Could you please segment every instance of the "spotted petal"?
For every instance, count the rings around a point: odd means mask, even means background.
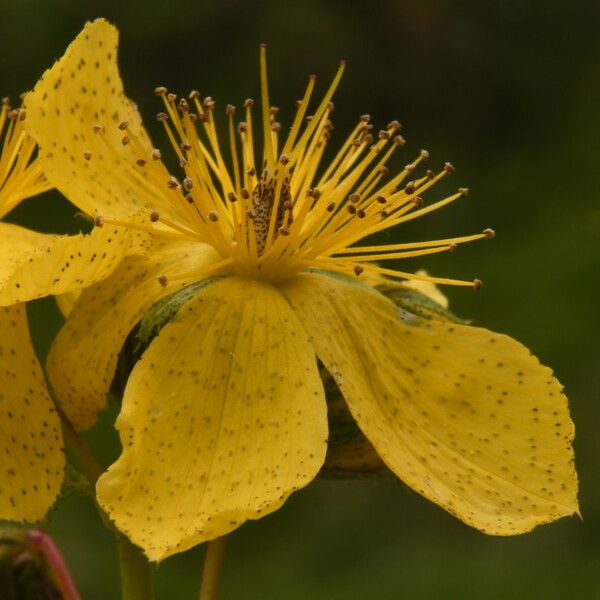
[[[299,322],[282,295],[272,286],[232,277],[214,282],[180,310],[175,320],[165,326],[135,367],[128,384],[117,425],[123,445],[123,454],[98,481],[98,501],[121,529],[155,561],[206,540],[228,533],[246,520],[258,518],[278,508],[294,490],[307,484],[316,474],[324,460],[327,432],[326,404],[314,353]]]
[[[88,214],[100,214],[122,218],[148,207],[157,208],[167,214],[171,207],[160,205],[162,194],[155,194],[147,185],[139,182],[147,178],[146,168],[135,163],[134,152],[137,158],[150,160],[152,145],[143,127],[139,113],[134,105],[125,95],[117,64],[118,30],[102,18],[86,25],[61,58],[43,76],[34,89],[25,99],[27,114],[25,125],[29,133],[40,145],[39,159],[47,178],[72,202]],[[164,168],[163,182],[166,188],[168,174]],[[125,135],[131,140],[131,144],[122,144]],[[127,123],[127,129],[120,129],[118,125]],[[153,168],[160,168],[158,162]]]
[[[31,345],[24,305],[0,308],[0,519],[31,522],[41,520],[55,500],[63,479],[64,463],[60,423],[45,386],[42,372]]]
[[[336,380],[358,424],[390,468],[412,488],[466,522],[488,534],[501,535],[518,534],[577,511],[577,482],[572,452],[573,427],[562,388],[548,368],[541,365],[524,346],[506,336],[483,329],[436,321],[401,321],[393,304],[370,288],[315,274],[305,274],[286,284],[283,289],[312,340],[320,358]]]
[[[151,235],[132,229],[105,227],[96,228],[88,235],[59,236],[38,234],[14,225],[1,223],[0,228],[0,253],[4,257],[0,269],[0,305],[7,305],[84,288],[108,276],[119,264],[124,257],[130,254],[146,253],[151,243]]]
[[[47,369],[49,380],[63,410],[77,429],[87,429],[95,423],[98,411],[105,408],[108,394],[115,372],[118,356],[132,327],[141,320],[151,306],[161,298],[173,293],[181,287],[176,281],[163,286],[158,283],[157,276],[200,267],[215,260],[216,254],[212,248],[204,244],[197,244],[176,242],[167,244],[150,258],[136,256],[127,258],[113,274],[103,281],[85,290],[75,304],[65,324],[53,342],[48,358]]]

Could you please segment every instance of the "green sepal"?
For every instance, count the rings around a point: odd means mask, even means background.
[[[378,288],[381,293],[391,300],[401,309],[409,313],[428,320],[437,320],[454,322],[455,323],[468,325],[470,321],[459,318],[449,310],[428,296],[414,289],[407,286],[398,285],[393,287],[382,286]]]

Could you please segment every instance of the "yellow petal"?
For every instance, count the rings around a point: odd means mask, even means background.
[[[149,259],[141,257],[128,257],[110,277],[84,291],[65,324],[53,342],[47,361],[47,373],[52,387],[63,411],[78,430],[87,429],[95,423],[98,411],[106,407],[107,396],[114,376],[119,354],[130,331],[156,301],[165,296],[174,293],[181,286],[176,283],[168,283],[165,287],[158,283],[157,276],[179,270],[188,270],[194,267],[200,268],[216,259],[216,252],[208,245],[177,242],[167,244]]]
[[[19,521],[37,521],[42,519],[55,500],[63,480],[64,460],[60,423],[45,386],[42,372],[31,345],[24,306],[17,305],[0,309],[0,519]]]
[[[54,240],[56,236],[49,235],[38,233],[17,225],[0,222],[0,282],[10,275],[14,267],[22,256],[29,253],[37,247],[47,246]]]
[[[75,304],[81,293],[81,291],[77,291],[67,292],[56,296],[55,299],[57,305],[63,317],[67,318],[71,312]]]
[[[117,424],[125,451],[100,479],[97,487],[99,502],[120,529],[145,550],[149,558],[156,561],[233,530],[246,520],[258,518],[278,508],[293,491],[307,484],[316,474],[324,459],[327,433],[326,404],[313,350],[289,305],[276,289],[258,282],[227,277],[208,286],[195,299],[181,309],[177,318],[162,330],[133,371],[124,398],[122,411]]]
[[[526,532],[537,525],[577,512],[577,479],[573,464],[573,428],[563,390],[548,367],[541,366],[525,347],[508,337],[482,329],[438,321],[412,320],[410,325],[399,320],[394,304],[369,288],[320,275],[306,274],[287,284],[283,289],[314,343],[318,356],[335,378],[357,422],[387,464],[407,484],[464,521],[488,534],[508,535]]]
[[[159,205],[160,195],[152,202],[141,193],[140,185],[125,169],[125,162],[135,163],[132,158],[133,144],[140,153],[138,157],[150,159],[152,145],[142,125],[138,111],[130,100],[125,96],[117,65],[118,30],[105,21],[100,19],[86,25],[61,58],[44,75],[31,93],[27,94],[24,103],[27,110],[26,129],[40,146],[39,158],[47,178],[72,202],[88,214],[99,214],[112,217],[124,217],[151,205],[167,213],[170,209]],[[126,146],[121,142],[126,135],[133,141]],[[119,129],[119,124],[128,122],[127,130]],[[145,176],[146,168],[136,167],[141,175]],[[164,185],[169,177],[165,169]],[[101,132],[97,130],[97,125],[105,128]]]
[[[37,234],[12,225],[0,224],[0,254],[4,257],[0,271],[0,305],[7,305],[55,294],[81,289],[107,277],[127,255],[147,252],[151,235],[132,229],[107,226],[96,228],[88,235],[56,236]]]

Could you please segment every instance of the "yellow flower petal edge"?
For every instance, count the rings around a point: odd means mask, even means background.
[[[87,429],[95,423],[98,411],[106,407],[107,398],[116,367],[119,354],[128,335],[133,327],[156,301],[180,289],[182,283],[166,282],[164,286],[158,285],[156,278],[188,264],[193,265],[208,264],[215,260],[216,253],[211,247],[201,244],[182,246],[181,242],[167,244],[161,251],[148,258],[134,256],[125,259],[117,270],[105,280],[83,291],[78,302],[74,306],[67,321],[55,339],[48,355],[47,370],[49,380],[62,409],[77,430]]]
[[[129,136],[133,136],[140,152],[151,155],[152,145],[143,127],[136,106],[125,96],[116,61],[118,37],[117,30],[101,18],[93,23],[88,23],[56,64],[45,73],[32,92],[27,95],[24,102],[28,115],[25,125],[29,133],[40,145],[39,161],[48,179],[72,202],[85,212],[94,216],[98,212],[123,217],[136,213],[139,209],[150,206],[170,212],[169,206],[156,206],[162,196],[147,186],[139,186],[139,178],[124,168],[127,162],[120,160],[131,153],[126,140],[127,132],[117,126],[126,124]],[[165,168],[163,180],[166,186],[169,176]],[[144,175],[144,167],[138,165],[139,172]],[[105,127],[100,123],[111,123],[113,127]]]
[[[24,305],[15,306],[0,308],[0,370],[2,381],[0,388],[0,510],[0,519],[34,522],[42,519],[55,500],[61,486],[65,461],[63,452],[60,422],[45,386],[43,375],[30,341]]]
[[[280,293],[271,286],[237,278],[224,278],[210,285],[180,310],[174,321],[164,327],[135,368],[129,380],[117,425],[123,445],[123,454],[97,482],[98,501],[119,529],[156,561],[210,539],[226,534],[248,519],[256,519],[280,507],[290,493],[311,481],[324,461],[327,433],[326,403],[314,353],[296,316]]]
[[[48,295],[57,294],[80,289],[93,284],[109,275],[119,264],[124,257],[131,254],[146,254],[151,244],[151,234],[133,229],[126,229],[114,227],[97,227],[88,235],[81,234],[70,236],[54,236],[35,234],[36,245],[22,243],[15,247],[10,246],[24,230],[11,225],[2,225],[0,232],[4,234],[0,240],[0,254],[11,257],[0,269],[0,305],[8,305],[38,298]]]
[[[434,321],[411,321],[412,325],[400,321],[395,305],[369,288],[316,274],[303,274],[282,288],[315,346],[318,355],[337,382],[357,422],[387,465],[409,486],[473,527],[491,535],[511,535],[526,532],[541,524],[578,512],[577,484],[572,447],[574,432],[563,390],[549,368],[540,365],[525,347],[508,337],[484,329]]]

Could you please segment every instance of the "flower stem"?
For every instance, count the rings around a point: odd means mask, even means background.
[[[154,575],[154,568],[148,561],[141,550],[130,542],[125,536],[118,532],[99,505],[95,503],[104,524],[115,532],[120,566],[122,600],[153,600],[155,596]],[[104,470],[93,453],[64,414],[58,410],[62,426],[64,439],[66,444],[93,488]]]
[[[69,449],[92,486],[95,486],[97,480],[104,470],[91,450],[77,432],[66,416],[58,408],[57,411],[62,425],[63,435],[66,444]]]
[[[124,535],[117,535],[117,541],[120,565],[121,579],[121,596],[122,600],[151,600],[155,599],[154,567],[146,558],[140,548],[131,543]]]
[[[217,600],[218,596],[221,577],[224,560],[226,536],[222,536],[207,543],[204,561],[199,600]]]

